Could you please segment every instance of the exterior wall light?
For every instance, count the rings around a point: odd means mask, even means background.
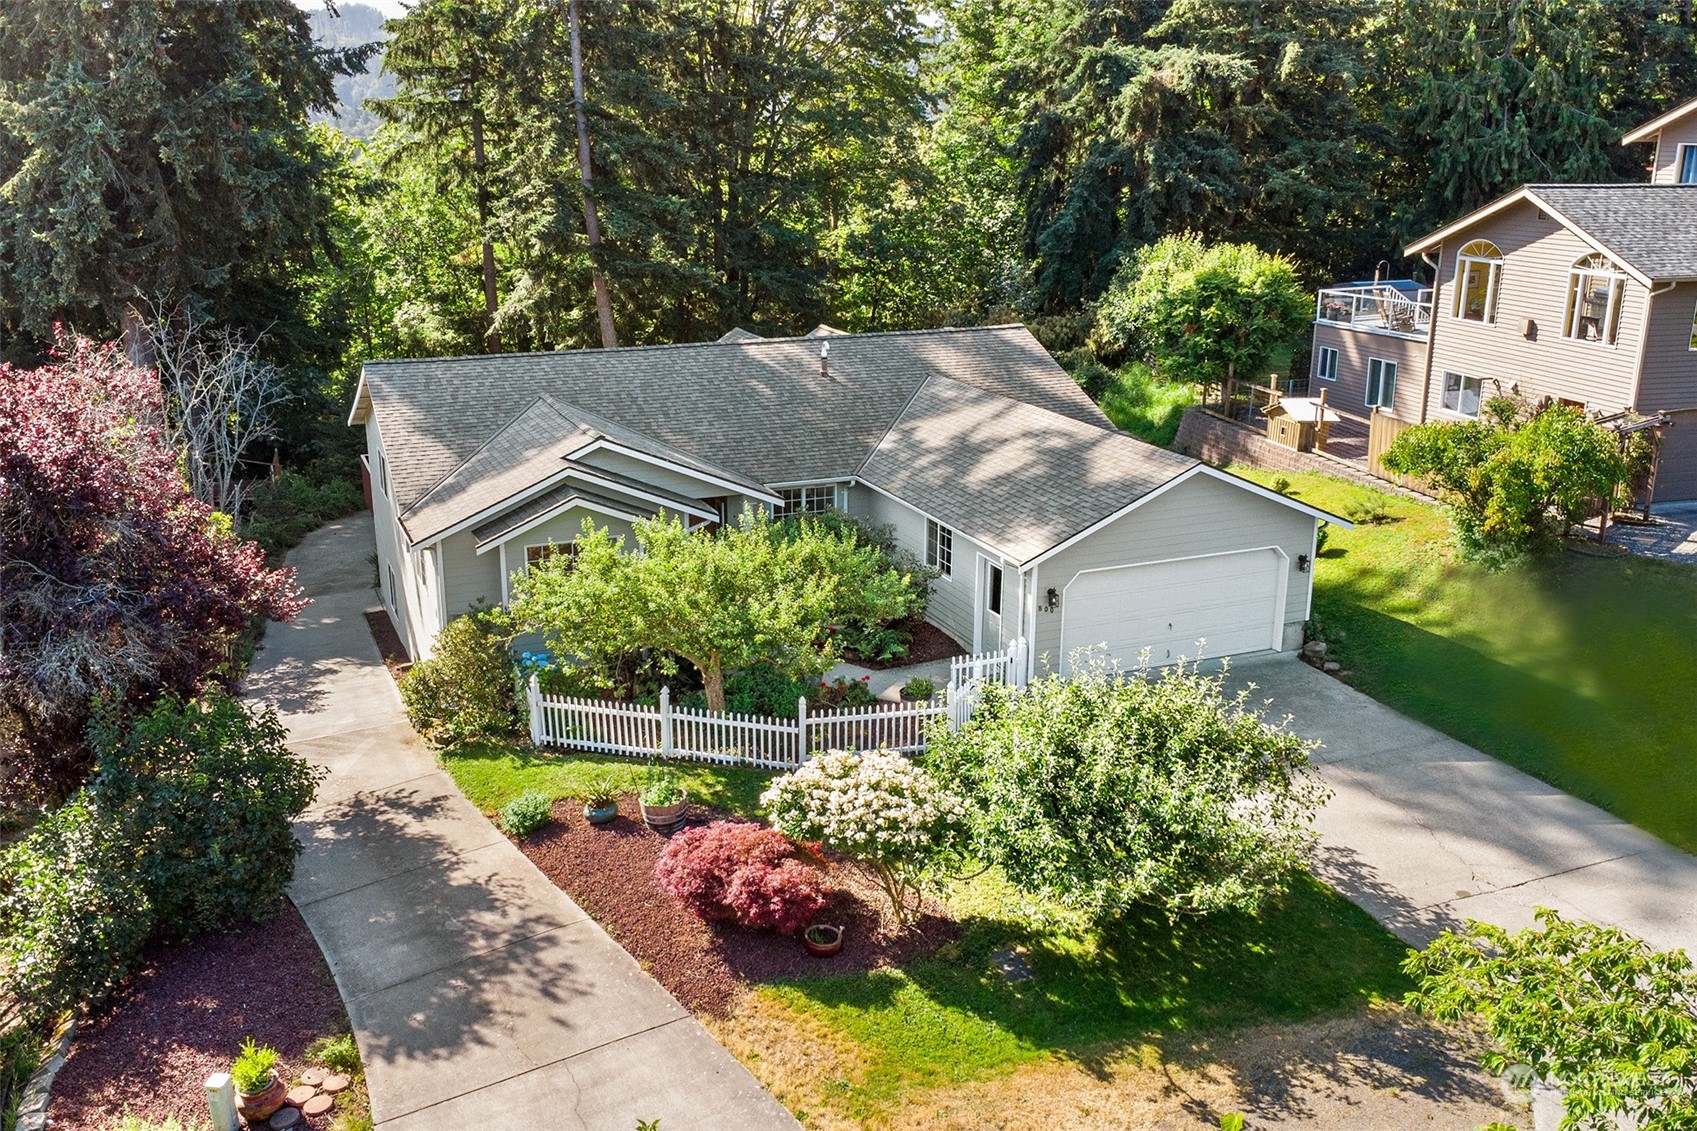
[[[1299,573],[1305,573],[1309,572],[1311,562],[1308,554],[1299,554],[1296,560]]]

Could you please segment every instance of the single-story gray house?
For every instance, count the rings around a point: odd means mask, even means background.
[[[897,544],[938,570],[926,618],[972,652],[993,651],[1025,636],[1034,670],[1064,669],[1073,650],[1102,644],[1128,665],[1146,648],[1155,661],[1295,649],[1309,613],[1317,524],[1333,515],[1118,431],[1022,325],[847,335],[823,328],[803,338],[766,339],[742,331],[702,344],[368,362],[362,372],[349,423],[365,427],[382,599],[414,657],[427,657],[444,623],[478,603],[502,604],[514,573],[573,542],[585,517],[620,534],[641,517],[663,511],[702,526],[731,521],[748,505],[783,514],[840,510],[893,529]]]

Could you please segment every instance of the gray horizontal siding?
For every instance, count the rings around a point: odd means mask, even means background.
[[[972,645],[975,608],[973,571],[976,555],[983,549],[956,531],[954,535],[954,566],[951,577],[935,579],[932,584],[925,618],[966,648]],[[926,551],[927,521],[923,514],[908,506],[864,487],[857,487],[851,496],[851,507],[864,506],[862,516],[875,525],[892,527],[896,546],[923,561]]]
[[[1486,397],[1495,394],[1494,380],[1505,393],[1516,383],[1522,396],[1534,399],[1546,396],[1575,401],[1599,411],[1616,411],[1631,405],[1647,295],[1646,289],[1629,279],[1626,283],[1615,346],[1571,340],[1562,336],[1571,267],[1578,258],[1594,253],[1590,246],[1552,219],[1542,217],[1534,204],[1523,202],[1444,242],[1439,270],[1428,416],[1441,417],[1440,381],[1446,370],[1482,379]],[[1451,318],[1456,257],[1460,249],[1474,239],[1490,239],[1504,254],[1495,324],[1484,324]],[[1536,328],[1531,338],[1525,330],[1529,321]]]
[[[1285,619],[1287,626],[1300,626],[1308,617],[1312,573],[1298,572],[1297,557],[1312,553],[1315,521],[1306,514],[1209,476],[1198,475],[1135,510],[1039,565],[1035,584],[1039,608],[1033,640],[1040,667],[1058,671],[1062,610],[1042,611],[1044,593],[1051,588],[1063,595],[1069,582],[1082,570],[1166,560],[1266,546],[1279,546],[1290,561]],[[1287,645],[1300,643],[1301,635],[1287,631]]]
[[[1643,412],[1658,412],[1697,407],[1697,353],[1691,349],[1693,320],[1697,313],[1697,283],[1683,283],[1654,297],[1644,346],[1643,365],[1637,407]]]

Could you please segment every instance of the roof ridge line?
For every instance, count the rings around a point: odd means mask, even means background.
[[[866,455],[852,474],[857,478],[861,476],[867,466],[928,384],[940,375],[929,372],[914,388],[878,439],[869,448]]]
[[[493,432],[461,461],[433,482],[408,505],[397,512],[397,518],[403,518],[415,509],[440,486],[484,451],[503,433],[521,419],[539,404],[545,404],[569,423],[582,427],[580,423],[569,418],[554,403],[548,394],[544,393],[539,395]]]

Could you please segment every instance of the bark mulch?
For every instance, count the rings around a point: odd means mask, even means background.
[[[364,612],[366,621],[385,664],[391,675],[397,679],[411,664],[405,645],[386,610],[380,608]]]
[[[212,1073],[226,1071],[246,1036],[280,1051],[278,1072],[293,1081],[306,1066],[305,1051],[316,1038],[348,1032],[347,1014],[317,945],[297,910],[289,904],[274,921],[157,948],[106,1007],[79,1027],[68,1060],[54,1083],[49,1125],[56,1131],[109,1131],[126,1111],[153,1122],[173,1117],[192,1127],[206,1123],[205,1082]],[[310,1126],[327,1126],[330,1116],[307,1121]]]
[[[956,923],[928,910],[904,931],[897,929],[873,882],[853,863],[833,862],[826,879],[837,890],[832,903],[817,920],[846,927],[844,948],[834,957],[823,959],[810,955],[798,938],[744,928],[728,922],[704,922],[678,905],[653,877],[654,864],[669,840],[643,823],[635,796],[627,795],[620,800],[621,815],[607,826],[591,827],[581,812],[581,802],[561,801],[554,806],[554,823],[518,842],[522,851],[690,1010],[723,1018],[751,984],[810,976],[851,974],[912,961],[959,935]],[[692,813],[692,824],[727,818],[726,814]]]

